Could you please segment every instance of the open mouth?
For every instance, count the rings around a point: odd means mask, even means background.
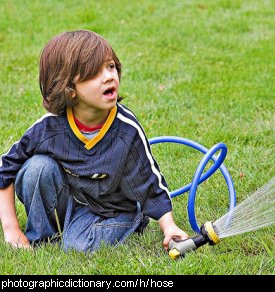
[[[115,92],[115,87],[109,87],[108,89],[103,92],[103,95],[108,97],[112,97]]]

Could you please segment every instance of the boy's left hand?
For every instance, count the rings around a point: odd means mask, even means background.
[[[168,250],[169,243],[171,239],[181,240],[185,240],[189,238],[188,234],[186,233],[182,230],[175,224],[168,226],[164,231],[163,229],[164,235],[165,237],[163,241],[163,245],[166,251],[167,250]]]
[[[164,234],[164,238],[163,245],[166,251],[167,250],[168,250],[169,243],[172,238],[179,240],[185,240],[189,238],[188,234],[187,234],[182,230],[175,224],[173,219],[172,212],[169,212],[165,214],[158,220],[158,222]]]

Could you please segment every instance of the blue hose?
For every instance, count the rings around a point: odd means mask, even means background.
[[[196,191],[199,184],[203,182],[207,179],[219,168],[222,173],[228,186],[230,204],[229,205],[229,210],[231,210],[235,207],[236,203],[236,193],[231,176],[225,166],[222,164],[226,156],[227,152],[227,146],[223,143],[219,143],[215,145],[209,150],[200,144],[191,140],[185,138],[172,136],[162,136],[150,139],[149,142],[151,145],[159,143],[167,143],[167,142],[187,145],[205,154],[205,155],[199,164],[197,168],[194,176],[192,182],[185,186],[171,192],[169,197],[173,198],[182,194],[190,190],[188,201],[188,213],[189,221],[191,226],[194,231],[200,233],[200,227],[198,226],[195,214],[195,203]],[[210,159],[215,163],[202,175],[204,169],[206,165]],[[218,150],[222,150],[221,151],[218,157],[214,155]]]

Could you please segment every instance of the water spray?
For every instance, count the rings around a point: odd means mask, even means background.
[[[194,250],[206,244],[215,245],[219,243],[221,238],[235,235],[259,229],[271,225],[275,223],[275,176],[263,187],[250,196],[240,204],[236,206],[236,194],[232,179],[229,173],[223,164],[225,158],[227,153],[227,148],[225,144],[221,143],[216,144],[209,150],[200,144],[191,140],[179,137],[164,136],[150,139],[150,144],[164,143],[168,142],[182,144],[189,146],[205,154],[198,167],[191,183],[181,188],[170,193],[170,197],[173,198],[186,192],[190,191],[188,199],[188,216],[192,229],[199,235],[182,241],[177,241],[173,238],[169,243],[169,255],[172,259],[176,259],[181,256],[185,256],[187,252]],[[195,211],[195,201],[197,186],[211,176],[217,169],[220,169],[226,181],[229,193],[230,204],[229,205],[229,211],[223,216],[214,222],[207,222],[199,228],[196,220]],[[205,166],[211,160],[215,163],[202,175]],[[213,155],[220,150],[219,157]]]

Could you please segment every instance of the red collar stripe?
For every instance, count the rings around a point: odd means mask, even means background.
[[[83,124],[73,115],[75,123],[80,131],[88,132],[92,132],[100,129],[103,127],[103,124],[98,125],[94,127],[89,127]]]

